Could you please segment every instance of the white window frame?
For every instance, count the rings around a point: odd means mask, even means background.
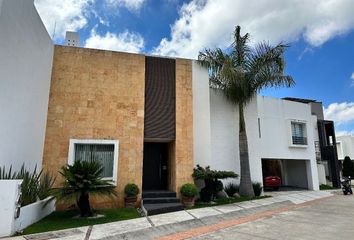
[[[307,121],[303,120],[294,119],[290,119],[288,120],[289,138],[289,147],[298,148],[307,148],[309,143],[308,139],[308,126]],[[292,133],[292,123],[304,124],[304,137],[306,137],[307,139],[307,143],[305,144],[293,144]]]
[[[113,177],[111,178],[112,177],[103,178],[104,180],[108,180],[112,181],[112,184],[117,185],[118,170],[119,152],[119,140],[112,140],[92,139],[70,139],[69,143],[68,160],[68,164],[71,165],[74,163],[75,159],[74,160],[75,152],[75,144],[102,144],[106,145],[107,144],[113,144],[114,146],[114,153],[113,172]]]

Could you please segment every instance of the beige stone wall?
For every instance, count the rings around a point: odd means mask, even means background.
[[[171,182],[170,187],[179,194],[180,187],[185,183],[192,183],[193,181],[192,177],[193,165],[193,124],[192,93],[192,61],[184,59],[176,59],[176,140],[171,146],[171,150],[175,152],[171,154],[171,167],[175,169],[175,171],[172,170],[172,175],[170,179]]]
[[[141,55],[61,46],[55,46],[47,124],[43,162],[43,167],[57,176],[57,185],[63,181],[58,174],[58,170],[67,163],[69,142],[69,138],[84,139],[119,139],[118,185],[116,189],[118,193],[118,198],[114,200],[109,199],[93,198],[93,206],[98,207],[122,206],[124,197],[123,190],[126,183],[134,181],[141,189],[142,183],[142,171],[144,130],[144,91],[145,57]]]

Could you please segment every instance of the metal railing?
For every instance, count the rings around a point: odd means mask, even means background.
[[[304,137],[292,136],[292,143],[295,145],[307,145],[307,137]]]

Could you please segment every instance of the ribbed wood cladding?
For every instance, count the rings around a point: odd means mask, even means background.
[[[145,103],[144,136],[145,140],[167,141],[175,139],[176,113],[176,61],[173,59],[153,57],[146,57],[145,62]]]

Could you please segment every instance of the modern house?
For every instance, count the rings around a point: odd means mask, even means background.
[[[58,176],[57,183],[61,181],[57,173],[61,167],[74,161],[95,159],[102,162],[104,169],[104,177],[111,180],[116,186],[118,199],[93,199],[93,205],[100,207],[123,206],[123,188],[128,183],[136,183],[143,191],[152,190],[179,192],[180,185],[193,181],[191,175],[195,164],[208,165],[215,169],[240,172],[238,148],[238,109],[224,98],[222,93],[209,88],[208,72],[194,60],[177,58],[161,57],[67,46],[53,45],[31,1],[25,0],[0,0],[0,105],[5,107],[0,117],[0,165],[21,165],[23,161],[32,166],[36,164]],[[283,185],[314,190],[319,189],[318,163],[322,160],[328,162],[329,178],[336,184],[338,171],[336,158],[333,122],[324,121],[321,104],[314,101],[295,99],[278,99],[256,96],[246,109],[246,125],[248,134],[251,176],[253,181],[262,182],[265,174],[276,174],[281,176]],[[269,173],[270,165],[277,166],[275,172]]]

